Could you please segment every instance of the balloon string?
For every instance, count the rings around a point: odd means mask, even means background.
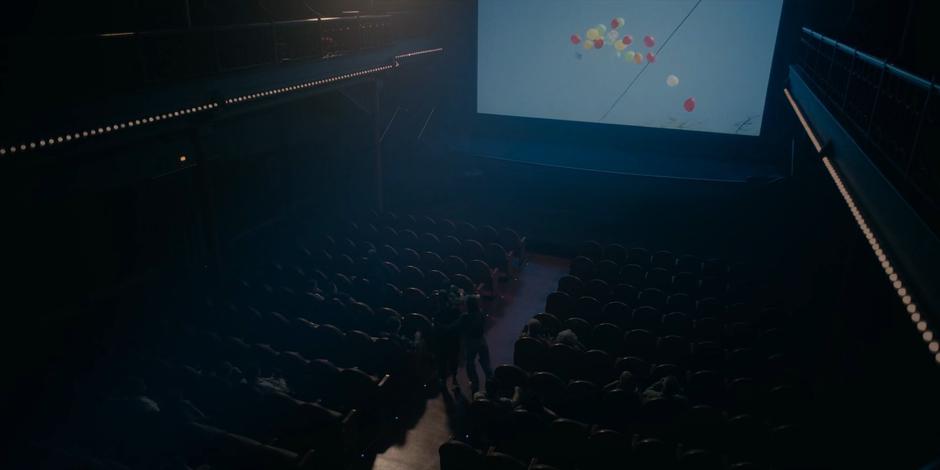
[[[647,60],[642,68],[610,107],[601,119],[601,121],[605,120],[608,116],[616,107],[642,75],[650,64]],[[657,56],[675,34],[683,25],[697,8],[701,4],[702,0],[698,0],[695,5],[691,8],[687,14],[667,37],[656,51]]]

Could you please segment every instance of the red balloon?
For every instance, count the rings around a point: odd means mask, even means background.
[[[614,30],[615,29],[619,28],[620,24],[618,20],[615,18],[611,20],[611,26]]]
[[[576,34],[575,34],[570,37],[570,39],[571,43],[575,45],[579,44],[581,42],[581,38]]]
[[[656,55],[652,52],[648,52],[647,54],[647,58],[648,62],[653,63],[654,63],[656,59]]]
[[[644,37],[644,43],[647,47],[651,48],[654,47],[655,43],[655,39],[652,35],[648,35]]]
[[[601,49],[604,45],[604,40],[599,38],[599,39],[594,40],[594,47],[597,49]]]
[[[632,44],[633,40],[632,36],[628,35],[626,35],[622,38],[622,42],[623,44],[628,46]]]
[[[691,97],[684,101],[684,109],[688,112],[693,112],[696,106],[696,101],[694,97]]]

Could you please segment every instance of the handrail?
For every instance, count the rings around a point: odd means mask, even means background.
[[[836,48],[849,55],[852,55],[876,67],[882,67],[887,71],[909,82],[926,90],[933,88],[937,91],[940,91],[940,84],[936,84],[915,75],[889,63],[884,59],[880,59],[840,42],[816,32],[804,26],[801,30],[806,34],[820,41]]]
[[[322,17],[280,21],[248,23],[225,25],[205,26],[186,29],[172,29],[154,30],[134,32],[112,32],[96,34],[95,37],[102,38],[113,38],[139,36],[165,36],[181,34],[206,33],[284,26],[309,23],[353,21],[376,19],[385,19],[393,17],[389,14],[384,14],[380,15],[363,15],[336,17]]]

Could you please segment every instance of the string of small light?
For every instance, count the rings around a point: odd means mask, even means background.
[[[857,225],[869,244],[871,249],[904,307],[929,350],[933,354],[935,362],[940,363],[940,344],[937,340],[925,317],[920,311],[911,294],[895,269],[894,264],[883,248],[879,239],[869,225],[861,210],[842,179],[840,174],[828,156],[822,154],[822,161],[837,188],[850,211]],[[790,104],[817,151],[822,153],[822,146],[789,91],[784,89],[785,94]]]
[[[24,141],[16,145],[0,146],[0,156],[20,154],[113,133],[119,131],[191,115],[219,108],[220,102],[211,102],[206,104],[178,109],[170,112],[153,115],[125,121],[119,121],[99,127],[62,133],[37,140]],[[441,52],[443,48],[421,50],[395,56],[394,63],[337,75],[325,78],[277,88],[246,94],[221,100],[225,105],[229,106],[255,100],[318,87],[382,72],[400,67],[399,59]]]

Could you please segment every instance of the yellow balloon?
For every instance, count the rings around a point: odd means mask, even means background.
[[[614,46],[618,51],[622,51],[626,48],[626,44],[625,46],[622,41],[617,41],[615,43],[614,41]]]
[[[600,37],[600,33],[597,29],[593,28],[587,30],[586,35],[587,38],[592,41],[599,38]]]
[[[593,41],[583,41],[583,48],[587,50],[593,49],[594,47],[594,45]]]

